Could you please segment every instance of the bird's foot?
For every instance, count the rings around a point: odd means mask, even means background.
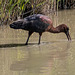
[[[28,45],[28,43],[25,43],[25,45]]]
[[[37,44],[40,45],[40,43]]]

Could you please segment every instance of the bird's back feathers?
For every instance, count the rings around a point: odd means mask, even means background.
[[[49,22],[48,22],[46,17],[45,16],[43,17],[43,15],[39,14],[38,15],[36,14],[29,16],[25,18],[24,19],[23,27],[21,27],[25,30],[36,32],[44,32],[46,28],[50,25]],[[42,16],[43,18],[40,17]],[[45,20],[45,18],[46,18],[46,19]]]

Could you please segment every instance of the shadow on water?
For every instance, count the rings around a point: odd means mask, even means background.
[[[14,47],[25,46],[25,44],[2,44],[1,43],[0,48],[5,48]]]
[[[2,44],[1,43],[0,48],[6,48],[17,47],[25,46],[32,45],[39,45],[36,43],[30,43],[27,45],[24,44],[26,43],[21,44],[17,44],[14,43],[10,44]]]
[[[18,44],[16,43],[17,44],[13,43],[11,44],[0,44],[0,48],[5,48],[18,47],[25,46],[34,45],[38,45],[38,43],[28,43],[28,45],[25,45],[25,43]],[[39,45],[44,44],[49,44],[49,42],[43,42]]]
[[[38,43],[28,43],[28,45],[25,45],[25,43],[20,43],[22,44],[16,43],[13,43],[9,44],[0,44],[0,48],[7,48],[16,47],[27,46],[34,45],[38,45]],[[57,42],[61,42],[61,41],[52,41],[50,42],[43,42],[39,45],[51,44]],[[65,41],[62,41],[62,43],[63,42]]]

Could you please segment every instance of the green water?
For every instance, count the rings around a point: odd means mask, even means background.
[[[54,16],[52,17],[54,25],[55,26],[57,26],[59,24],[64,23],[68,25],[70,29],[70,33],[72,40],[73,41],[68,41],[65,34],[64,33],[56,34],[49,33],[47,32],[43,33],[41,41],[41,43],[42,44],[38,45],[38,41],[39,35],[36,33],[35,33],[31,36],[29,41],[29,45],[27,46],[24,45],[26,41],[27,37],[28,33],[27,35],[28,32],[23,30],[18,30],[10,29],[9,26],[1,26],[0,29],[0,75],[75,75],[75,24],[74,26],[75,22],[75,10],[66,10],[62,11],[59,11],[58,13],[58,17],[54,17]]]

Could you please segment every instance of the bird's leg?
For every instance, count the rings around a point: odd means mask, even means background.
[[[38,44],[40,44],[41,37],[42,33],[39,33],[39,40]]]
[[[33,32],[29,31],[27,40],[25,44],[26,45],[28,45],[28,42],[30,37]]]

